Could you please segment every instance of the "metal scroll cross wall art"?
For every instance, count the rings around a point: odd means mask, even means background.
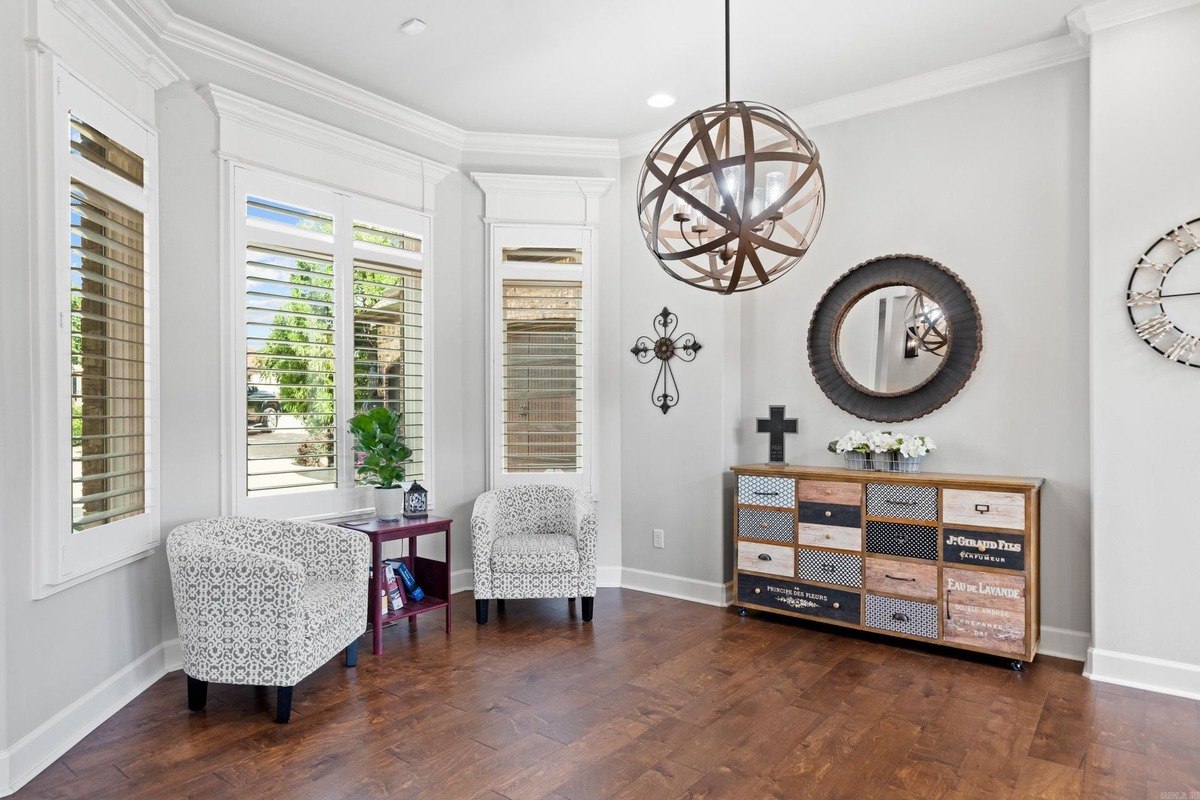
[[[653,325],[655,333],[654,337],[640,336],[630,351],[640,363],[646,364],[658,360],[659,370],[651,394],[653,404],[665,414],[679,402],[679,392],[670,361],[676,358],[684,362],[692,362],[702,347],[692,333],[675,334],[678,324],[677,316],[664,307],[660,314],[654,318]]]

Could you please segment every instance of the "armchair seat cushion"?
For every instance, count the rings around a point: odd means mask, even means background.
[[[306,636],[309,641],[329,639],[337,640],[347,626],[345,609],[358,607],[361,591],[357,582],[338,580],[319,580],[310,578],[304,586],[301,601],[301,606],[304,615]],[[359,620],[354,619],[354,630],[362,626]],[[336,641],[330,645],[335,649],[339,646]]]
[[[539,574],[567,572],[572,573],[579,571],[579,556],[575,537],[571,535],[536,534],[513,534],[497,537],[492,548],[491,568],[495,573],[532,573]]]

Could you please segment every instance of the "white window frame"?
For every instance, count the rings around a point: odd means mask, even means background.
[[[224,193],[231,246],[224,269],[227,342],[224,380],[228,499],[229,513],[272,518],[322,520],[345,518],[373,512],[372,487],[355,485],[352,440],[346,428],[354,403],[353,370],[353,265],[356,255],[384,264],[418,270],[422,275],[422,436],[424,481],[433,486],[433,410],[432,339],[433,323],[432,216],[402,205],[357,195],[346,190],[282,174],[266,168],[231,162],[230,189]],[[335,297],[335,418],[338,486],[277,495],[249,496],[247,490],[245,273],[246,247],[253,243],[326,251],[333,257]],[[246,218],[246,200],[249,194],[333,214],[334,239]],[[353,222],[357,220],[413,233],[423,240],[420,254],[399,251],[353,240]]]
[[[42,598],[151,553],[158,546],[161,500],[158,315],[159,257],[157,132],[50,54],[39,59],[35,70],[48,69],[52,99],[38,97],[36,111],[39,159],[35,169],[38,226],[35,319],[56,321],[39,331],[36,363],[40,365],[34,407],[44,409],[34,420],[37,493],[34,501],[41,524],[35,527],[33,597]],[[70,319],[70,252],[71,210],[68,200],[72,176],[143,214],[144,244],[145,512],[79,532],[73,531],[72,506]],[[72,113],[143,158],[143,187],[137,187],[94,164],[70,154],[69,117]]]
[[[596,229],[587,225],[523,224],[491,223],[489,227],[487,279],[488,283],[488,442],[489,488],[518,485],[551,484],[566,486],[589,493],[593,487],[594,437],[596,411],[595,370],[595,336],[596,326],[595,285]],[[582,405],[581,470],[573,473],[512,473],[504,471],[503,432],[503,284],[505,280],[581,281],[582,285],[582,368],[581,383]],[[521,247],[578,248],[582,254],[581,265],[543,265],[527,263],[505,263],[503,256],[504,249]]]

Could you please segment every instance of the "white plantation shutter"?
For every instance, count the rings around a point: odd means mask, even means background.
[[[502,316],[503,470],[509,473],[581,472],[582,466],[583,424],[583,284],[579,281],[533,281],[508,279],[502,283]]]
[[[428,479],[424,315],[428,218],[396,206],[354,197],[306,183],[239,167],[235,174],[235,195],[239,200],[238,250],[244,258],[239,282],[237,400],[235,445],[243,468],[234,475],[234,512],[277,517],[317,517],[360,512],[371,507],[374,495],[355,477],[357,454],[346,428],[351,415],[382,404],[402,415],[405,440],[414,456],[405,466],[407,479]]]
[[[406,480],[424,480],[424,357],[422,277],[421,271],[359,260],[354,264],[354,333],[355,367],[354,403],[356,413],[384,405],[401,415],[406,446],[412,450],[412,459],[405,466]]]

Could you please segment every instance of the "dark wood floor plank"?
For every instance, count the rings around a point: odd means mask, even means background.
[[[621,589],[599,592],[594,623],[585,626],[564,600],[513,601],[486,626],[476,626],[469,594],[456,596],[452,636],[432,616],[386,629],[384,656],[361,656],[354,670],[334,659],[296,687],[292,723],[273,723],[274,692],[254,687],[213,685],[206,712],[187,711],[183,675],[168,675],[134,700],[16,794],[22,800],[135,800],[177,797],[348,800],[472,800],[675,800],[679,798],[865,798],[961,800],[1082,797],[1160,799],[1200,792],[1200,702],[1086,681],[1075,663],[1040,657],[1027,673],[1013,673],[1002,661],[757,613],[741,619],[734,612]]]

